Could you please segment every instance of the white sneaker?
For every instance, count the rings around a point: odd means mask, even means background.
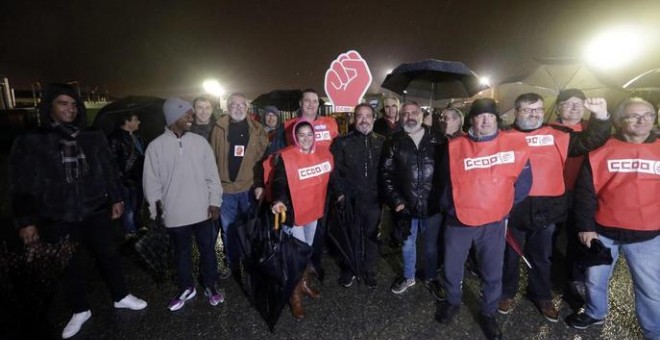
[[[129,294],[126,296],[121,300],[117,302],[114,302],[114,307],[117,308],[124,308],[134,310],[141,310],[147,307],[147,302],[132,295],[133,294]]]
[[[88,310],[80,313],[74,313],[72,317],[64,329],[62,333],[62,338],[67,339],[77,334],[80,330],[82,326],[91,316],[91,312],[92,311]]]
[[[188,287],[178,293],[176,297],[169,302],[168,309],[171,311],[176,311],[182,308],[187,300],[189,300],[196,296],[196,291],[194,287]]]

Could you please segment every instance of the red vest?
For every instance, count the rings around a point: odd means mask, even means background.
[[[325,148],[317,148],[313,153],[307,154],[302,153],[297,147],[290,146],[282,150],[281,157],[284,163],[294,214],[294,224],[300,226],[304,225],[319,219],[323,216],[325,202],[330,174],[334,166],[334,161],[331,153]]]
[[[566,189],[570,190],[574,189],[576,180],[580,170],[584,161],[585,156],[568,157],[564,167],[564,178]],[[558,123],[554,123],[554,125],[562,126],[567,127],[571,129],[575,132],[580,132],[587,128],[586,127],[588,122],[583,120],[578,124],[569,126]]]
[[[332,142],[338,135],[339,133],[337,124],[334,118],[325,116],[319,116],[312,122],[315,132],[315,145],[318,150],[319,147],[329,149]],[[293,128],[298,119],[299,118],[294,118],[285,122],[285,130],[287,142],[287,145],[294,145],[293,136]]]
[[[276,154],[270,154],[266,159],[262,161],[263,170],[264,192],[264,200],[267,202],[272,202],[272,191],[271,184],[273,177],[274,173],[273,168],[273,159]]]
[[[593,176],[593,182],[597,198],[596,222],[603,226],[645,231],[660,230],[660,140],[650,143],[635,144],[622,141],[612,138],[602,147],[588,154]]]
[[[530,148],[530,162],[532,167],[533,181],[529,196],[559,196],[564,194],[565,188],[563,173],[568,153],[568,147],[570,139],[570,134],[553,128],[548,126],[544,126],[531,132],[523,132]]]
[[[457,217],[461,223],[470,226],[479,226],[489,223],[499,221],[509,213],[513,205],[514,195],[514,184],[529,158],[529,149],[523,135],[517,132],[498,132],[499,134],[494,140],[485,142],[474,142],[466,136],[461,136],[449,141],[449,157],[453,199]]]

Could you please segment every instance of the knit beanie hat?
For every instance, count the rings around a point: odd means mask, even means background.
[[[185,115],[189,111],[194,109],[190,103],[179,98],[168,98],[165,102],[163,106],[163,110],[167,126],[171,126],[175,122]]]
[[[491,113],[499,117],[499,114],[495,100],[488,98],[479,98],[474,101],[471,106],[467,118],[468,120],[474,117],[484,113]]]

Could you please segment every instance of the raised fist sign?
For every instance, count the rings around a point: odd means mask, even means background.
[[[335,112],[352,112],[353,108],[358,104],[366,92],[372,81],[372,76],[366,62],[357,51],[352,50],[341,54],[331,63],[330,68],[326,71],[324,89],[329,98],[335,107]]]

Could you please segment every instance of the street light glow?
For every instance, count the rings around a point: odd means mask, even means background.
[[[595,37],[586,47],[583,55],[585,59],[590,65],[603,69],[610,69],[626,65],[642,54],[645,45],[644,40],[645,32],[642,32],[639,28],[631,26],[619,26],[603,32]]]
[[[490,86],[490,81],[489,77],[480,77],[479,81],[480,81],[481,84],[486,86]]]
[[[205,91],[212,95],[217,97],[221,97],[225,92],[223,88],[217,80],[213,79],[207,79],[202,84]]]

